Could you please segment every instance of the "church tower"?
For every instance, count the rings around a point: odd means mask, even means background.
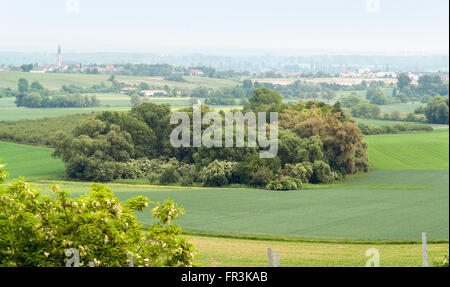
[[[62,56],[60,44],[58,48],[57,59],[57,66],[58,68],[62,67]]]

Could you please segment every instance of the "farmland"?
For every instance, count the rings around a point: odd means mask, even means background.
[[[379,249],[381,254],[381,266],[421,266],[419,239],[421,232],[426,231],[432,243],[429,247],[431,261],[448,253],[449,225],[449,174],[449,136],[448,125],[432,125],[436,131],[366,136],[371,172],[349,176],[342,182],[327,184],[305,184],[302,191],[272,191],[260,189],[227,187],[219,188],[169,186],[150,186],[144,179],[138,184],[129,184],[124,180],[105,184],[123,201],[138,195],[147,196],[150,200],[161,202],[169,198],[182,205],[187,213],[177,221],[200,252],[198,262],[206,266],[266,266],[266,247],[280,252],[282,266],[363,266],[366,260],[365,250],[372,247]],[[13,98],[0,98],[0,130],[3,140],[39,145],[50,145],[50,138],[58,130],[70,131],[80,119],[93,112],[108,111],[127,111],[132,107],[129,96],[117,93],[95,93],[102,106],[93,108],[36,109],[16,108]],[[52,149],[39,146],[30,146],[7,142],[0,142],[0,158],[4,158],[11,179],[24,176],[44,192],[49,195],[48,185],[58,181],[76,197],[88,192],[90,183],[66,179],[62,160],[51,158]],[[73,84],[86,87],[108,80],[106,75],[27,74],[28,81],[37,80],[50,89],[59,89],[62,84]],[[161,78],[117,76],[117,80],[137,84],[143,81],[158,87],[167,84],[175,87],[192,88],[198,86],[207,86],[211,88],[234,86],[238,81],[192,77],[185,77],[189,83],[168,82]],[[13,72],[6,74],[0,71],[0,87],[16,87],[17,81],[25,73]],[[154,103],[169,103],[175,109],[188,105],[190,101],[188,97],[179,98],[151,98]],[[383,113],[398,110],[404,113],[413,111],[419,104],[397,104],[381,106]],[[357,122],[373,125],[393,125],[405,122],[357,119]],[[146,228],[152,223],[150,213],[136,213],[139,220]],[[240,106],[212,106],[216,109],[230,110]],[[392,93],[392,88],[383,88],[385,95]],[[364,97],[365,92],[359,92],[360,97]]]
[[[76,85],[86,88],[103,82],[107,85],[111,85],[107,80],[111,76],[107,75],[67,74],[61,73],[50,73],[42,74],[36,73],[8,72],[0,71],[0,87],[11,88],[17,88],[17,83],[20,78],[26,78],[29,82],[38,81],[45,87],[52,90],[58,90],[64,85]],[[161,87],[165,85],[172,87],[184,88],[191,89],[200,86],[204,86],[209,88],[234,87],[239,81],[232,79],[218,79],[189,76],[184,77],[188,82],[177,82],[164,80],[162,77],[149,77],[127,76],[118,76],[115,78],[119,81],[131,84],[137,84],[144,82],[154,87]]]
[[[293,241],[255,239],[223,238],[219,237],[188,235],[192,242],[200,252],[197,261],[204,266],[219,267],[241,266],[250,267],[267,267],[267,247],[280,254],[280,266],[301,267],[364,267],[368,258],[364,254],[370,248],[376,248],[380,252],[380,267],[398,267],[405,266],[418,267],[422,266],[422,245],[409,243],[397,244],[370,242],[355,244],[357,242],[339,241],[319,241],[315,240]],[[428,244],[428,255],[431,262],[439,259],[448,252],[448,243]]]
[[[449,136],[448,129],[436,131],[431,134],[427,133],[388,135],[370,136],[366,137],[369,144],[368,150],[371,162],[371,167],[375,169],[398,170],[407,170],[412,169],[419,170],[449,169],[449,144],[448,140]]]
[[[418,240],[421,231],[427,230],[432,239],[448,239],[448,130],[430,133],[418,133],[367,137],[369,144],[369,156],[374,170],[368,174],[355,176],[342,183],[323,185],[307,185],[302,192],[280,192],[252,189],[222,188],[191,188],[125,185],[121,184],[110,184],[112,190],[123,200],[138,195],[144,195],[155,201],[162,201],[169,197],[182,204],[188,213],[179,221],[184,229],[208,232],[217,232],[296,237],[301,238],[337,238],[403,240]],[[63,173],[63,164],[49,157],[52,150],[48,149],[2,143],[0,156],[10,163],[9,168],[12,176],[23,175],[38,182],[39,186],[45,190],[50,181],[46,180],[46,176],[53,180]],[[67,182],[66,187],[77,195],[87,192],[89,183],[81,183]],[[138,218],[145,224],[150,224],[148,215],[138,214]],[[44,159],[47,172],[39,167]]]

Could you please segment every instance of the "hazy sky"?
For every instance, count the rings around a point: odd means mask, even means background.
[[[115,51],[138,52],[191,52],[222,53],[244,51],[248,54],[254,52],[283,52],[296,54],[313,53],[375,53],[379,54],[428,53],[449,53],[449,0],[271,0],[141,0],[0,0],[0,51],[41,51],[54,52],[60,42],[64,52],[94,52]]]

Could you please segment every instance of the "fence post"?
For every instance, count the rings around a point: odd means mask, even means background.
[[[272,252],[271,248],[269,248],[267,249],[268,253],[268,259],[269,267],[273,267],[273,263]]]
[[[279,256],[278,252],[275,252],[274,255],[274,267],[279,267]]]
[[[428,263],[427,248],[427,236],[426,232],[422,232],[422,240],[423,258],[423,267],[428,267]]]

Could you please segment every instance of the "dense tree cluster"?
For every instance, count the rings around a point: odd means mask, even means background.
[[[424,75],[420,77],[417,84],[413,84],[411,78],[406,74],[400,74],[398,77],[397,89],[395,89],[393,93],[393,97],[400,102],[419,101],[426,103],[430,101],[435,97],[440,96],[444,96],[444,97],[449,95],[449,86],[448,82],[442,81],[441,76],[437,74],[432,74]]]
[[[94,107],[99,105],[100,103],[96,96],[82,96],[78,94],[61,95],[46,89],[37,81],[32,82],[30,86],[26,79],[20,78],[18,84],[18,90],[15,94],[16,99],[15,102],[18,107],[39,108],[58,108],[81,107]]]
[[[193,89],[190,94],[190,97],[194,98],[203,99],[205,104],[210,105],[235,105],[241,103],[238,101],[245,101],[246,97],[246,93],[244,89],[238,86],[232,88],[220,88],[215,90],[213,89],[209,89],[205,87],[198,87]]]
[[[429,123],[444,124],[449,124],[449,97],[443,97],[437,96],[430,102],[429,102],[424,110],[424,113]]]
[[[170,106],[146,103],[133,107],[129,113],[104,112],[95,118],[91,117],[80,122],[71,134],[60,133],[54,138],[55,156],[61,157],[66,164],[66,171],[69,176],[87,180],[108,181],[120,178],[143,178],[168,184],[181,182],[187,185],[197,182],[209,186],[217,186],[237,183],[255,186],[265,186],[279,174],[284,172],[288,164],[300,164],[311,165],[313,171],[310,176],[298,178],[304,183],[315,183],[332,181],[345,175],[368,170],[367,147],[356,124],[346,119],[339,105],[331,107],[325,104],[313,101],[287,105],[281,103],[281,96],[275,91],[266,88],[255,90],[245,106],[244,111],[260,112],[277,111],[281,113],[279,125],[280,129],[278,141],[279,148],[277,157],[268,159],[259,158],[260,147],[227,148],[187,147],[173,148],[168,137],[175,126],[169,122],[171,114]],[[190,116],[192,126],[193,108],[181,109]],[[204,104],[201,111],[203,115],[212,110]],[[210,125],[202,125],[203,131]],[[155,168],[157,160],[161,168]]]

